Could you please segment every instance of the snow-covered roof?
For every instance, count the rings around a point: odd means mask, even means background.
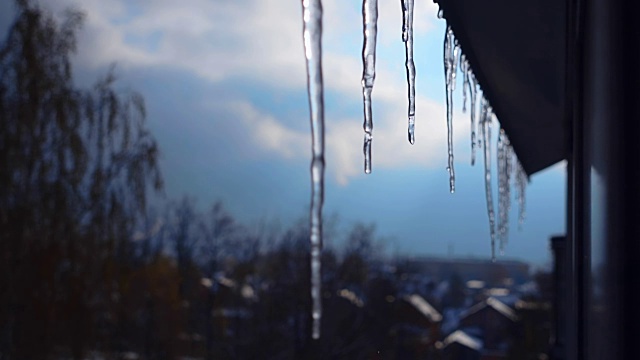
[[[218,283],[227,287],[235,287],[236,285],[235,281],[225,276],[221,275],[216,277],[218,278],[217,279]]]
[[[445,338],[443,345],[446,349],[446,347],[453,343],[458,343],[471,349],[478,351],[482,349],[483,345],[482,341],[473,337],[472,337],[465,332],[461,330],[457,330]]]
[[[517,316],[514,310],[499,300],[493,297],[490,297],[485,300],[475,305],[462,314],[461,315],[461,319],[469,316],[475,313],[488,306],[494,309],[504,316],[513,321],[517,321]]]
[[[338,296],[339,296],[347,300],[357,307],[363,307],[364,303],[361,298],[358,297],[355,292],[352,291],[347,289],[342,289],[337,292]]]
[[[403,296],[403,299],[412,305],[421,313],[431,321],[434,322],[438,322],[442,320],[442,315],[421,296],[416,294],[411,295]]]

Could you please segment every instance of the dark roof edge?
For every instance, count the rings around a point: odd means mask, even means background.
[[[476,79],[482,90],[484,98],[489,101],[495,115],[508,136],[511,132],[512,128],[509,122],[500,122],[502,112],[501,104],[498,100],[493,89],[479,64],[475,53],[465,32],[459,29],[462,29],[461,22],[451,4],[455,1],[451,0],[432,0],[439,6],[443,13],[443,17],[451,28],[462,52],[465,56]],[[518,138],[513,138],[509,137],[509,140],[518,160],[528,177],[553,165],[563,160],[562,159],[544,166],[538,166],[528,163],[527,158],[518,156],[518,152],[524,152],[525,145],[521,144]]]

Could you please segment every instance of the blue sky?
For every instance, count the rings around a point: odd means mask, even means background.
[[[80,83],[105,72],[109,65],[115,62],[123,84],[142,92],[147,102],[149,125],[163,150],[161,163],[169,198],[190,194],[204,207],[219,198],[239,218],[249,223],[265,219],[278,219],[285,225],[305,216],[310,197],[309,171],[310,137],[301,31],[301,10],[300,1],[252,0],[47,0],[44,5],[56,13],[73,4],[88,13],[74,62]],[[362,28],[359,1],[324,0],[324,74],[326,94],[327,159],[325,214],[337,214],[345,225],[356,221],[375,222],[387,250],[416,255],[446,255],[451,248],[456,256],[490,257],[490,242],[481,163],[470,167],[469,116],[461,112],[461,92],[455,94],[454,126],[456,194],[448,192],[442,49],[445,22],[436,18],[437,6],[430,1],[416,1],[415,28],[415,56],[417,73],[416,144],[412,146],[406,140],[406,93],[400,1],[379,1],[377,77],[373,92],[374,110],[373,174],[363,174],[362,143],[361,66]],[[548,237],[564,232],[565,166],[560,164],[532,177],[527,192],[527,219],[520,232],[517,228],[517,205],[511,211],[511,238],[506,250],[507,257],[527,260],[543,266],[549,262]]]

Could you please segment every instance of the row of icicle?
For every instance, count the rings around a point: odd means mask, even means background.
[[[525,190],[528,179],[526,174],[516,157],[505,131],[500,128],[497,143],[498,193],[498,218],[496,223],[491,182],[491,126],[494,116],[493,109],[479,87],[474,74],[454,35],[451,27],[447,25],[444,42],[444,64],[446,99],[449,187],[452,194],[455,190],[455,179],[453,145],[453,93],[459,68],[463,77],[462,91],[463,97],[462,111],[466,113],[468,91],[471,126],[471,165],[476,163],[476,150],[484,145],[484,161],[485,189],[491,239],[492,260],[495,260],[495,242],[498,237],[500,254],[504,252],[509,232],[509,214],[511,207],[511,185],[513,180],[516,187],[516,199],[519,205],[519,223],[524,222]],[[312,189],[310,217],[312,325],[312,337],[317,340],[320,336],[320,325],[322,314],[321,297],[322,210],[324,194],[324,108],[322,66],[322,0],[302,0],[304,50],[305,54],[312,135],[312,154],[311,171]],[[375,78],[376,44],[378,12],[377,0],[363,0],[363,49],[362,54],[363,68],[362,81],[364,113],[364,173],[370,173],[372,168],[371,152],[373,135],[372,94]],[[413,18],[414,0],[400,0],[403,18],[402,27],[402,40],[405,44],[406,66],[408,89],[408,140],[413,145],[415,141],[415,67],[413,57]],[[481,141],[476,135],[479,129],[482,135]],[[437,18],[443,18],[441,9]]]
[[[519,204],[519,223],[524,222],[525,190],[528,179],[526,173],[519,162],[504,130],[500,127],[497,142],[498,198],[498,214],[497,225],[493,203],[491,153],[491,129],[493,120],[495,116],[493,109],[481,90],[469,63],[465,56],[462,52],[450,26],[446,26],[444,43],[444,59],[448,138],[448,167],[450,178],[450,191],[455,192],[455,175],[453,169],[452,124],[453,90],[455,90],[457,69],[459,68],[463,76],[462,92],[463,98],[462,110],[466,113],[467,105],[467,90],[469,95],[471,146],[471,166],[475,165],[476,159],[476,150],[484,145],[484,167],[485,189],[491,241],[492,260],[495,261],[496,238],[498,239],[500,253],[504,255],[504,248],[508,240],[509,226],[509,214],[511,207],[511,194],[512,178],[517,190],[516,197]],[[478,129],[481,133],[481,140],[477,138]]]

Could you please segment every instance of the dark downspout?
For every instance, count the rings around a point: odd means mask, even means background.
[[[582,91],[584,24],[583,18],[584,8],[584,0],[567,0],[566,32],[565,111],[568,138],[567,157],[567,239],[563,270],[564,274],[562,281],[566,286],[562,290],[561,298],[565,301],[558,305],[560,309],[558,327],[562,334],[562,347],[558,359],[576,360],[585,358],[584,348],[586,343],[585,332],[587,328],[586,305],[585,275],[590,265],[588,221],[589,215],[588,204],[590,203],[589,196],[588,158],[585,149],[585,126],[583,114],[583,98]]]
[[[583,175],[593,195],[583,204],[591,210],[588,216],[584,213],[582,221],[588,225],[591,236],[590,253],[593,264],[590,274],[603,280],[594,280],[591,276],[583,281],[590,284],[587,304],[592,303],[588,315],[590,320],[598,320],[598,326],[591,326],[587,329],[591,335],[582,350],[588,359],[638,359],[640,311],[640,296],[636,288],[639,283],[640,231],[640,23],[637,18],[638,6],[637,1],[623,0],[586,0],[584,67],[584,129],[586,153],[588,167]],[[589,179],[598,180],[588,184]]]
[[[567,284],[567,269],[566,254],[567,238],[564,236],[556,236],[551,238],[551,248],[553,252],[554,259],[553,280],[553,315],[554,327],[553,327],[551,348],[549,356],[551,360],[562,360],[566,359],[565,350],[566,352],[566,323],[563,318],[567,308],[566,295],[565,291]]]

